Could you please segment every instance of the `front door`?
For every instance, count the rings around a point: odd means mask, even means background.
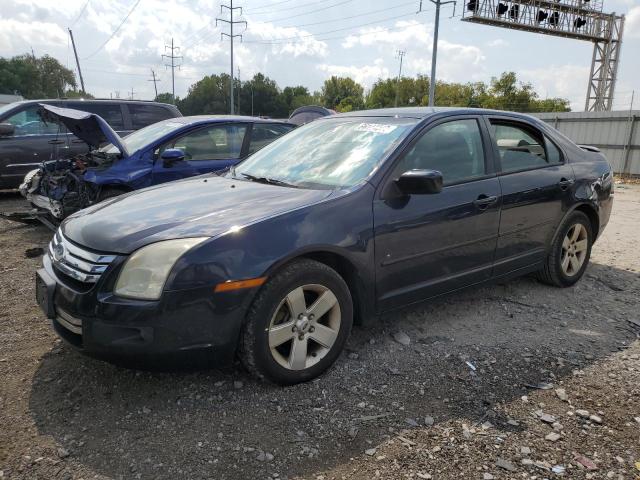
[[[244,144],[246,133],[248,128],[247,124],[213,124],[189,132],[167,143],[157,150],[153,173],[153,183],[157,184],[224,169],[235,164],[241,159],[246,148]],[[161,156],[163,151],[169,148],[176,148],[182,150],[185,156],[183,160],[171,163],[163,162]]]
[[[444,188],[440,193],[374,200],[375,248],[378,306],[381,311],[425,299],[490,278],[498,231],[501,195],[499,183],[493,171],[488,140],[481,117],[472,116],[445,120],[431,127],[410,146],[394,168],[389,182],[399,177],[403,172],[414,169],[438,170],[443,174]]]
[[[573,169],[566,163],[560,150],[546,135],[534,126],[526,123],[498,117],[489,117],[489,125],[498,167],[503,200],[494,274],[498,276],[529,267],[544,260],[547,253],[547,247],[571,199],[572,185],[574,181]]]

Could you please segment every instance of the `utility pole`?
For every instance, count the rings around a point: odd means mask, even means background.
[[[428,0],[436,6],[435,20],[432,53],[431,72],[429,94],[429,106],[433,107],[435,100],[436,73],[437,57],[437,50],[439,26],[440,10],[441,5],[444,5],[453,3],[455,8],[456,1],[454,0],[443,1],[439,0]],[[422,11],[422,0],[421,0],[420,5],[419,12]]]
[[[81,70],[77,52],[74,40],[73,34],[71,29],[70,28],[68,29],[73,49],[77,67],[81,85],[83,95],[85,92],[86,94],[84,82]]]
[[[180,65],[176,65],[175,60],[182,60],[183,57],[179,55],[177,56],[173,53],[176,51],[180,52],[180,47],[174,47],[174,41],[172,36],[171,45],[165,45],[165,52],[167,49],[171,52],[169,55],[165,54],[162,55],[162,58],[167,58],[172,63],[168,64],[165,64],[165,68],[171,67],[172,83],[172,103],[175,104],[175,67],[180,68]]]
[[[397,56],[400,60],[399,67],[399,72],[396,85],[396,90],[395,101],[394,106],[397,107],[398,105],[399,89],[401,76],[402,68],[403,58],[406,53],[406,51],[402,50],[397,50]]]
[[[158,94],[157,87],[157,78],[154,70],[152,69],[151,68],[152,77],[153,78],[146,81],[153,81],[154,85],[155,94],[155,98],[153,99],[157,98]]]
[[[238,90],[237,99],[238,104],[237,107],[237,112],[239,116],[241,113],[240,104],[241,84],[240,70],[239,66],[237,70],[238,72],[238,76],[239,86]]]
[[[229,0],[230,5],[221,5],[221,14],[225,8],[229,11],[230,16],[230,20],[220,18],[216,18],[216,27],[219,22],[227,23],[230,28],[230,33],[221,33],[221,37],[227,36],[230,40],[230,112],[233,116],[235,112],[234,105],[234,88],[233,84],[234,80],[234,67],[233,62],[234,58],[233,53],[234,38],[237,37],[243,38],[241,34],[234,34],[234,24],[244,24],[246,29],[247,22],[242,20],[238,21],[233,21],[233,15],[235,10],[240,10],[240,15],[242,15],[242,7],[233,7],[233,0]]]
[[[130,96],[130,100],[133,100],[134,98],[134,93],[135,95],[134,88],[132,87]]]

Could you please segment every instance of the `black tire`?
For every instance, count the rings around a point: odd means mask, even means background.
[[[97,199],[97,203],[101,202],[110,198],[116,197],[128,192],[121,189],[111,188],[105,188],[100,191],[100,192]]]
[[[349,289],[342,277],[333,269],[322,263],[308,259],[301,259],[286,265],[270,279],[261,289],[249,310],[240,340],[239,355],[244,367],[260,379],[266,379],[278,384],[289,385],[308,381],[320,375],[332,365],[339,356],[351,331],[353,320],[353,305]],[[316,326],[321,322],[326,322],[326,318],[330,313],[340,318],[339,326],[332,346],[323,353],[319,360],[309,359],[318,363],[296,371],[285,367],[275,358],[270,346],[269,332],[272,321],[283,308],[290,309],[285,302],[288,295],[303,286],[321,286],[335,295],[337,310],[331,310],[317,319]],[[312,329],[306,331],[309,339],[305,341],[314,346]],[[310,311],[313,300],[305,301]],[[292,338],[289,345],[292,350],[296,339]],[[295,318],[287,317],[287,322],[295,322]],[[305,347],[305,358],[309,357]],[[285,341],[282,348],[288,348]],[[311,357],[316,356],[312,350]]]
[[[568,216],[560,227],[551,247],[549,253],[542,269],[537,272],[537,278],[544,283],[562,288],[574,285],[583,275],[588,265],[592,248],[594,236],[591,223],[588,217],[583,212],[575,211]],[[563,243],[569,232],[577,225],[582,225],[586,231],[586,236],[587,244],[585,256],[580,268],[568,275],[563,269],[562,262],[564,254],[563,247]]]

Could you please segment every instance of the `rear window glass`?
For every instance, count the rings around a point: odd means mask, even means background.
[[[136,130],[166,119],[172,118],[173,116],[167,108],[155,105],[133,104],[128,104],[128,106],[132,122],[133,129]]]

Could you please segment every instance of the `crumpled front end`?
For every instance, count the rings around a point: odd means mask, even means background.
[[[73,213],[94,203],[97,199],[98,189],[95,185],[84,180],[83,176],[87,169],[86,161],[76,157],[75,159],[56,160],[44,162],[41,167],[28,173],[19,188],[21,193],[34,207],[48,211],[58,221]]]

